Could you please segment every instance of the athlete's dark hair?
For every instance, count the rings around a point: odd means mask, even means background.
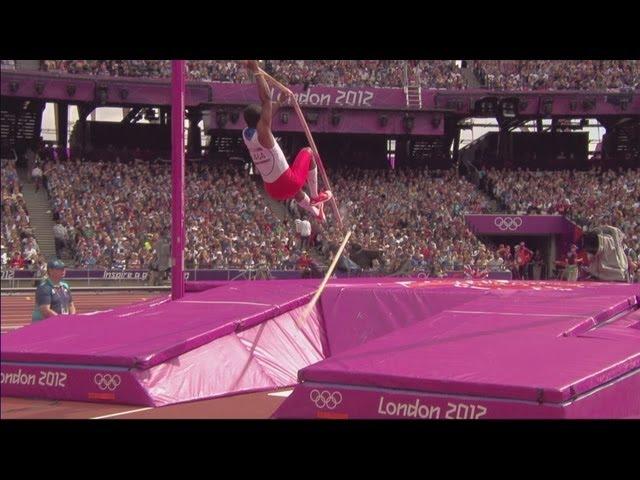
[[[262,110],[261,106],[256,104],[250,104],[245,108],[243,113],[245,121],[249,128],[256,128],[261,116]]]

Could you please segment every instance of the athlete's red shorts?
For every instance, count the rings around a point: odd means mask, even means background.
[[[302,189],[307,180],[309,168],[313,153],[309,147],[305,147],[297,155],[293,163],[275,182],[269,183],[265,183],[265,189],[270,196],[276,200],[284,200],[292,198]]]

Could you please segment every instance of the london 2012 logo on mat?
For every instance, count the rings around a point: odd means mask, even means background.
[[[342,401],[342,395],[339,391],[331,392],[326,390],[320,391],[315,389],[310,392],[310,398],[312,402],[316,405],[316,407],[321,409],[324,408],[331,410],[335,409]]]
[[[113,391],[117,389],[121,382],[121,377],[116,374],[101,374],[99,373],[94,376],[94,382],[100,390],[104,391],[106,390]]]

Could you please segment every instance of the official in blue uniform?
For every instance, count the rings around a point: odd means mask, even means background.
[[[75,314],[76,311],[68,283],[62,281],[65,274],[65,266],[62,261],[56,259],[47,263],[47,277],[44,278],[37,287],[35,299],[35,307],[32,316],[32,322],[43,320],[47,318],[59,315]]]

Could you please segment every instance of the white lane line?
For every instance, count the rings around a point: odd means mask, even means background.
[[[570,314],[537,314],[524,312],[520,313],[514,312],[498,312],[476,311],[468,311],[450,310],[446,310],[443,312],[452,313],[457,313],[480,314],[493,315],[522,316],[524,315],[529,316],[552,317],[562,317],[579,318],[585,315],[577,313],[572,315]]]
[[[130,312],[118,315],[118,317],[126,317],[137,314],[138,313],[144,312],[144,310],[138,310],[136,311]]]
[[[209,304],[223,304],[244,305],[267,306],[272,306],[272,304],[260,303],[251,302],[231,301],[206,301],[184,300],[179,300],[176,302],[186,303]]]
[[[285,390],[285,391],[269,393],[268,395],[270,396],[283,397],[288,397],[294,391],[292,390]]]
[[[166,302],[169,301],[169,298],[167,298],[155,303],[153,303],[148,306],[153,307],[154,307],[161,304]]]
[[[153,407],[145,407],[147,408],[143,408],[126,411],[107,415],[90,418],[93,420],[99,419],[103,419],[115,417],[129,414],[148,410],[153,409]]]

